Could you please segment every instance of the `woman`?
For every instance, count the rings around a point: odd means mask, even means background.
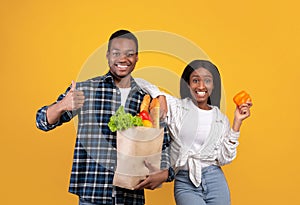
[[[252,103],[248,102],[236,108],[233,123],[231,128],[228,119],[219,109],[221,94],[221,80],[219,72],[216,66],[210,62],[205,60],[195,60],[186,66],[181,77],[180,88],[181,99],[166,95],[168,106],[168,111],[167,122],[173,137],[173,142],[171,146],[171,156],[175,171],[174,195],[177,205],[230,205],[230,195],[227,183],[221,168],[222,166],[231,162],[236,156],[240,128],[243,120],[250,116],[250,109]],[[150,93],[157,92],[152,85],[139,82],[142,88]]]

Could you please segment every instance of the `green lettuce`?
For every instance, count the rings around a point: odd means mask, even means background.
[[[141,118],[137,116],[133,116],[129,113],[126,113],[123,106],[120,106],[114,115],[111,116],[108,125],[110,130],[113,132],[120,130],[124,130],[134,126],[143,126],[142,120]]]

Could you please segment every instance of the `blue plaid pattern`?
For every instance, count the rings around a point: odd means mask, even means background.
[[[76,89],[83,91],[85,96],[85,102],[82,108],[73,112],[67,111],[63,114],[57,123],[53,125],[49,125],[46,116],[47,105],[38,110],[36,118],[36,125],[40,130],[48,131],[69,121],[75,116],[78,116],[78,128],[71,175],[70,181],[69,192],[77,195],[87,201],[97,204],[115,204],[112,200],[113,189],[115,189],[116,204],[121,204],[140,205],[144,204],[144,190],[129,190],[116,187],[112,185],[114,173],[116,166],[116,133],[109,130],[108,125],[109,120],[121,104],[121,95],[119,90],[115,85],[111,74],[107,73],[106,75],[98,77],[82,82],[77,83]],[[133,78],[131,80],[131,89],[125,107],[125,111],[135,115],[138,113],[141,102],[145,93],[136,83]],[[170,167],[169,161],[169,148],[170,138],[167,129],[165,128],[161,168],[166,169]],[[60,95],[55,103],[63,99],[70,88],[70,86],[64,94]]]

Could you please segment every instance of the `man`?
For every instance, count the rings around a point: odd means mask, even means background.
[[[161,170],[149,175],[146,179],[136,186],[136,190],[129,190],[113,186],[112,184],[116,165],[116,133],[111,132],[108,127],[109,119],[120,105],[125,106],[125,111],[133,115],[137,114],[144,95],[146,94],[137,84],[131,75],[138,60],[138,43],[137,39],[131,32],[124,30],[119,30],[111,35],[106,56],[110,70],[106,75],[97,77],[83,82],[77,83],[72,80],[72,84],[65,93],[60,95],[55,103],[49,106],[45,106],[38,110],[36,118],[36,123],[38,128],[45,131],[51,130],[60,125],[71,120],[74,116],[78,115],[78,127],[69,191],[70,192],[79,196],[79,205],[110,204],[132,204],[140,205],[144,204],[144,193],[143,188],[154,189],[164,182],[172,180],[173,176],[172,168],[170,170],[168,150],[170,139],[168,133],[165,131],[162,156]]]

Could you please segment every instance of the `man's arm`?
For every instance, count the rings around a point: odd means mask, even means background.
[[[82,91],[80,91],[76,90],[76,83],[72,80],[72,85],[66,94],[62,94],[58,99],[57,102],[49,106],[45,106],[38,110],[36,117],[36,126],[40,129],[46,131],[48,131],[55,128],[55,127],[60,125],[64,122],[70,121],[71,120],[73,116],[72,111],[78,109],[82,107],[84,102],[84,96]]]
[[[164,130],[164,137],[162,150],[161,157],[161,164],[160,168],[155,167],[150,164],[149,162],[145,161],[145,165],[149,170],[149,176],[135,187],[135,189],[150,189],[152,190],[158,187],[163,183],[172,181],[174,178],[174,171],[172,167],[171,168],[170,157],[170,150],[171,138],[167,127],[165,127]]]
[[[67,94],[62,100],[57,103],[52,105],[53,106],[48,107],[47,112],[47,119],[49,124],[53,124],[57,122],[61,116],[65,111],[70,111],[79,109],[83,106],[84,100],[84,95],[82,91],[76,90],[76,82],[72,81],[72,85],[71,88]]]
[[[150,163],[146,162],[145,161],[145,165],[149,170],[150,174],[148,175],[146,179],[139,183],[135,188],[136,189],[150,189],[152,190],[160,186],[163,182],[167,182],[172,181],[174,177],[174,173],[171,167],[170,166],[170,147],[171,139],[169,135],[169,133],[166,127],[165,127],[163,148],[162,149],[162,158],[161,165],[160,169],[156,167],[153,167]],[[152,98],[158,98],[160,103],[160,117],[161,121],[164,121],[164,119],[167,115],[168,109],[166,97],[165,93],[161,92],[158,88],[158,87],[141,78],[135,78],[135,80],[140,87],[146,92],[149,93]]]
[[[152,169],[152,173],[147,176],[147,178],[138,184],[134,189],[138,190],[145,189],[149,189],[153,190],[161,185],[162,183],[167,181],[168,177],[168,169],[162,170],[153,171],[157,168],[154,167],[150,164],[146,162],[145,163],[146,167],[150,170]]]

